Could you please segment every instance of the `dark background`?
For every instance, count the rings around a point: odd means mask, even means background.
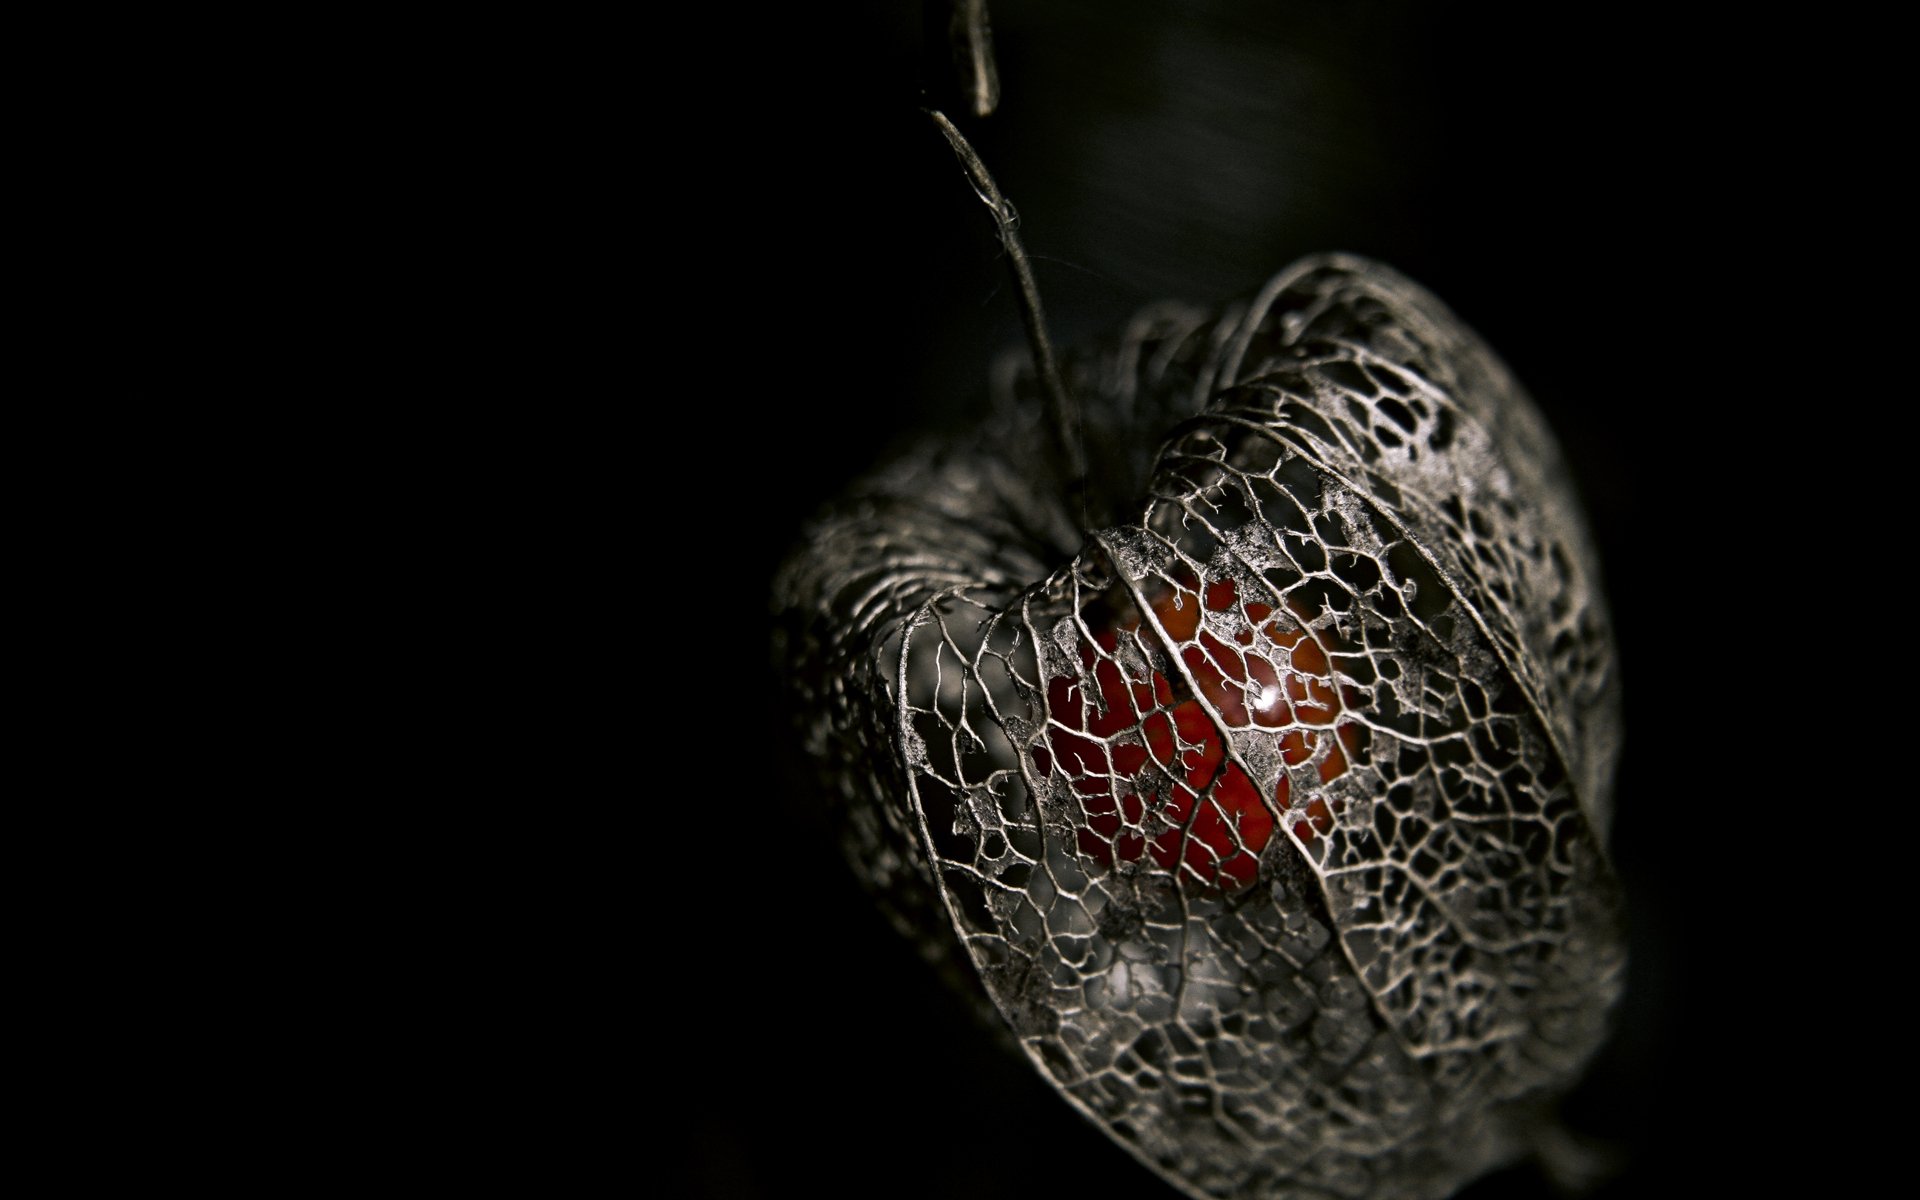
[[[128,864],[71,944],[97,1008],[57,1051],[92,1044],[104,1067],[64,1073],[129,1116],[111,1128],[81,1118],[89,1157],[210,1169],[421,1178],[638,1183],[648,1196],[1152,1197],[1169,1193],[979,1030],[882,922],[789,766],[786,701],[769,657],[768,583],[807,514],[916,427],[963,424],[983,401],[988,361],[1020,337],[987,217],[920,110],[930,81],[915,3],[860,3],[664,6],[584,23],[567,14],[298,12],[246,25],[218,13],[92,14],[32,46],[50,78],[23,119],[48,168],[23,175],[58,220],[21,227],[61,282],[35,309],[79,339],[74,368],[132,380],[124,413],[71,403],[79,446],[119,457],[60,480],[154,526],[151,572],[86,532],[70,541],[112,576],[99,592],[145,619],[130,637],[182,658],[146,675],[167,755],[134,754]],[[1873,309],[1805,250],[1818,240],[1877,272],[1885,246],[1833,131],[1875,111],[1832,46],[1876,40],[1838,22],[1676,18],[1672,6],[998,0],[1001,114],[965,126],[1018,208],[1060,342],[1107,330],[1147,300],[1244,295],[1301,253],[1340,248],[1381,258],[1430,287],[1507,358],[1561,435],[1600,543],[1626,681],[1627,736],[1612,843],[1630,904],[1633,958],[1617,1034],[1568,1104],[1569,1123],[1625,1156],[1609,1197],[1690,1195],[1846,1165],[1852,1094],[1803,1082],[1809,1060],[1880,1063],[1899,1030],[1854,1003],[1894,987],[1826,935],[1860,907],[1854,845],[1883,839],[1855,779],[1879,730],[1828,666],[1866,563],[1828,549],[1858,507],[1813,454]],[[231,766],[239,813],[186,820],[151,788]],[[1524,1167],[1478,1186],[1478,1200],[1545,1193]]]
[[[961,121],[1018,210],[1058,341],[1109,330],[1143,302],[1168,297],[1213,301],[1247,293],[1300,253],[1342,248],[1382,259],[1429,286],[1505,356],[1559,432],[1600,543],[1626,682],[1628,741],[1612,844],[1630,902],[1633,957],[1617,1033],[1565,1109],[1576,1131],[1611,1144],[1625,1165],[1603,1196],[1672,1196],[1786,1166],[1794,1141],[1747,1142],[1749,1022],[1724,1011],[1745,952],[1725,928],[1721,868],[1702,861],[1701,840],[1725,827],[1707,808],[1742,788],[1705,779],[1692,755],[1706,722],[1679,703],[1676,663],[1700,659],[1676,613],[1675,576],[1696,578],[1712,556],[1674,543],[1676,514],[1719,504],[1699,431],[1738,389],[1714,363],[1732,325],[1721,221],[1744,201],[1744,89],[1715,61],[1724,46],[1641,6],[1542,6],[1522,11],[1408,3],[1161,5],[1057,1],[993,5],[1003,105],[987,122]],[[915,6],[864,3],[796,13],[717,81],[729,119],[673,187],[717,208],[705,319],[723,324],[706,394],[730,419],[716,441],[766,496],[735,619],[765,623],[756,580],[770,575],[805,515],[912,428],[965,421],[982,401],[989,358],[1020,336],[987,216],[918,108],[943,82],[927,68]],[[674,1043],[658,1094],[674,1106],[669,1142],[698,1196],[773,1197],[816,1186],[847,1197],[1156,1196],[1160,1185],[977,1030],[872,909],[795,780],[768,761],[744,794],[717,800],[734,819],[766,823],[780,849],[714,881],[713,922],[732,933],[694,951],[697,1019]],[[1540,1175],[1523,1166],[1475,1185],[1479,1200],[1550,1194]],[[770,676],[743,645],[741,682]],[[772,739],[785,712],[753,703]]]

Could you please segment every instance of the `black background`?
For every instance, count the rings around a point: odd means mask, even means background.
[[[100,555],[162,645],[219,701],[151,705],[191,725],[178,773],[135,753],[133,851],[100,916],[67,940],[103,972],[84,1034],[108,1068],[71,1077],[129,1110],[127,1163],[386,1178],[395,1158],[420,1178],[637,1183],[644,1194],[725,1198],[1166,1196],[1166,1190],[985,1035],[881,921],[791,767],[786,699],[769,657],[769,582],[807,514],[914,429],[969,420],[993,355],[1020,339],[988,219],[920,109],[932,81],[915,3],[668,6],[583,23],[564,15],[300,13],[255,25],[156,10],[137,21],[85,14],[43,48],[54,79],[24,121],[53,150],[35,183],[68,220],[21,232],[64,276],[37,308],[87,341],[72,361],[134,381],[125,414],[80,409],[84,447],[114,447],[115,510],[152,520],[163,566],[147,574]],[[1625,677],[1627,736],[1612,844],[1629,900],[1633,957],[1617,1033],[1566,1107],[1570,1124],[1624,1156],[1609,1196],[1685,1195],[1834,1169],[1849,1096],[1803,1083],[1808,1061],[1884,1055],[1850,1001],[1888,986],[1824,932],[1858,906],[1846,853],[1831,852],[1863,730],[1824,665],[1832,643],[1858,567],[1817,540],[1775,538],[1788,522],[1851,523],[1851,501],[1809,464],[1863,313],[1803,251],[1819,239],[1874,267],[1884,246],[1830,132],[1868,109],[1818,21],[1763,30],[1665,6],[1002,0],[993,7],[1004,90],[1000,115],[964,125],[1018,209],[1060,342],[1107,330],[1145,301],[1241,296],[1301,253],[1339,248],[1381,258],[1429,287],[1505,356],[1560,433],[1600,544]],[[206,831],[148,796],[210,763],[233,769],[242,817]],[[1478,1200],[1546,1193],[1525,1167],[1477,1185]],[[201,655],[244,659],[236,686]]]
[[[1302,252],[1344,248],[1388,261],[1434,290],[1506,357],[1559,432],[1600,543],[1626,682],[1628,739],[1612,842],[1631,906],[1632,963],[1617,1033],[1565,1110],[1575,1130],[1611,1145],[1625,1164],[1604,1196],[1673,1195],[1788,1165],[1794,1138],[1752,1145],[1737,1130],[1750,1104],[1748,1019],[1727,1016],[1744,947],[1728,932],[1721,864],[1702,862],[1701,840],[1724,829],[1707,805],[1744,798],[1743,786],[1704,779],[1691,756],[1707,720],[1679,701],[1675,665],[1701,656],[1675,614],[1675,578],[1697,578],[1713,554],[1675,543],[1676,515],[1722,504],[1699,431],[1738,389],[1717,367],[1738,306],[1719,223],[1743,203],[1746,98],[1699,38],[1649,8],[1566,6],[1512,12],[1407,3],[1159,5],[1086,1],[994,6],[1003,106],[986,122],[961,121],[1018,210],[1059,341],[1109,329],[1146,300],[1242,296]],[[727,414],[726,431],[702,436],[763,494],[746,581],[770,576],[805,514],[912,428],[964,421],[984,395],[986,363],[1020,336],[986,215],[917,106],[938,95],[913,6],[863,4],[801,14],[718,81],[728,119],[665,186],[717,207],[701,319],[720,326],[702,397]],[[844,1196],[1157,1195],[1158,1184],[984,1036],[888,930],[843,865],[797,780],[756,745],[747,787],[712,798],[727,821],[763,823],[776,846],[741,872],[686,868],[711,890],[715,940],[660,966],[695,1011],[651,1092],[671,1105],[670,1145],[700,1195],[770,1198],[811,1186]],[[1542,1177],[1523,1166],[1476,1184],[1480,1200],[1549,1194]],[[742,629],[766,619],[750,585],[730,597]],[[772,740],[785,711],[754,700],[751,711]],[[737,669],[779,689],[749,644]],[[666,245],[682,233],[671,224],[645,230]]]

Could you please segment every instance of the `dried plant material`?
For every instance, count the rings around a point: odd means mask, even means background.
[[[1616,672],[1592,548],[1550,433],[1502,364],[1431,295],[1378,263],[1325,255],[1289,267],[1252,302],[1215,314],[1169,305],[1142,313],[1115,344],[1060,364],[1083,418],[1089,494],[1071,498],[1031,374],[1009,377],[992,417],[961,444],[927,445],[870,477],[817,522],[777,583],[785,657],[812,753],[845,814],[852,861],[904,930],[978,995],[1062,1095],[1181,1191],[1204,1197],[1438,1197],[1526,1151],[1543,1113],[1599,1047],[1624,968],[1616,888],[1604,851],[1618,733]]]

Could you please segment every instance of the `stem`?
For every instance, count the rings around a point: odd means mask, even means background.
[[[1020,313],[1048,409],[1051,424],[1066,467],[1071,498],[1077,502],[1083,527],[1088,523],[1086,507],[1087,467],[1080,436],[1079,413],[1060,376],[1031,265],[1017,233],[1018,216],[1010,202],[1004,197],[974,149],[946,116],[935,109],[927,111],[949,142],[981,200],[991,209],[1017,285]]]
[[[976,119],[992,115],[999,101],[999,82],[991,44],[991,36],[985,0],[953,0],[948,33],[953,43],[954,57],[964,91]]]

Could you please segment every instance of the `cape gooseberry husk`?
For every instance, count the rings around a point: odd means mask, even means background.
[[[1082,406],[1091,479],[1085,523],[1055,463],[1031,380],[1018,377],[981,426],[960,440],[922,446],[862,481],[815,523],[777,583],[782,649],[808,746],[844,815],[851,860],[900,925],[973,994],[1060,1094],[1150,1168],[1190,1196],[1438,1197],[1519,1154],[1600,1044],[1624,966],[1616,887],[1604,850],[1618,735],[1617,676],[1595,557],[1551,434],[1502,363],[1430,294],[1383,266],[1348,256],[1318,256],[1288,267],[1251,302],[1214,313],[1163,305],[1140,315],[1115,343],[1066,359],[1063,373]]]

